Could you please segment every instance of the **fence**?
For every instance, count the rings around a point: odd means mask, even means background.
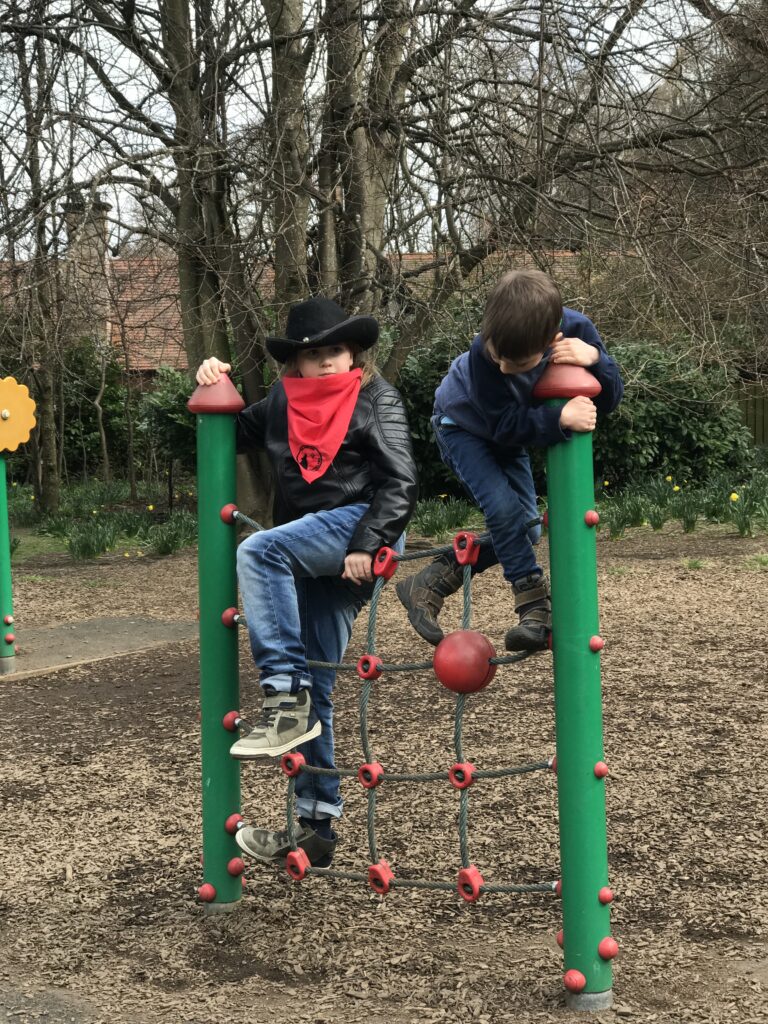
[[[739,399],[744,422],[752,434],[756,445],[768,446],[768,387],[763,384],[746,385]]]

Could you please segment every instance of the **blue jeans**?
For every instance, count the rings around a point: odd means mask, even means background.
[[[254,661],[260,672],[260,684],[295,693],[301,688],[311,688],[313,704],[323,727],[321,735],[298,748],[310,766],[334,769],[333,706],[331,697],[337,676],[334,669],[308,667],[307,660],[341,662],[350,638],[355,618],[372,593],[372,586],[340,580],[349,541],[368,505],[360,503],[306,515],[298,520],[248,536],[238,548],[237,561],[239,587]],[[301,772],[296,780],[296,805],[299,816],[310,818],[339,817],[343,809],[338,777]]]
[[[454,425],[441,425],[439,416],[434,416],[432,424],[442,460],[454,473],[483,512],[497,559],[480,554],[483,562],[481,571],[497,561],[501,563],[505,578],[511,583],[533,573],[541,573],[533,547],[541,538],[541,528],[538,524],[530,527],[525,525],[539,515],[529,457],[522,449],[497,446]]]

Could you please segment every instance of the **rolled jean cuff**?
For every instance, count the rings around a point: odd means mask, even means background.
[[[262,688],[269,686],[277,692],[295,694],[304,689],[311,689],[312,685],[312,680],[311,676],[300,673],[280,673],[270,676],[263,676],[260,680],[260,684]]]
[[[298,797],[295,806],[297,816],[307,819],[314,820],[321,818],[333,818],[337,819],[341,817],[343,813],[343,801],[335,804]]]

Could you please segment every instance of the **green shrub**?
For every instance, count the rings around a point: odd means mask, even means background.
[[[152,526],[147,533],[150,550],[155,554],[163,556],[172,554],[184,547],[193,544],[197,541],[198,529],[197,519],[193,514],[185,510],[176,510],[165,523]]]
[[[74,523],[67,539],[67,549],[74,560],[83,560],[91,558],[110,550],[115,544],[119,535],[119,529],[114,520],[106,517],[95,518]]]
[[[20,485],[13,483],[7,488],[8,502],[8,511],[9,521],[12,526],[21,527],[34,526],[39,520],[40,514],[33,490],[30,486]]]
[[[729,472],[733,484],[745,478],[755,463],[751,436],[743,424],[733,381],[721,365],[699,367],[679,348],[626,343],[611,346],[610,353],[620,365],[626,386],[625,398],[617,410],[601,421],[595,434],[595,462],[599,479],[609,478],[620,488],[649,475],[657,477],[671,475],[678,481],[687,480],[691,486],[702,484],[714,474]]]
[[[662,529],[667,519],[667,510],[665,506],[661,506],[654,504],[649,504],[646,510],[648,521],[654,531],[657,531]]]
[[[462,529],[483,530],[484,520],[481,512],[467,500],[447,497],[431,499],[419,502],[409,527],[424,536],[433,537],[441,542]]]
[[[117,511],[112,515],[117,526],[120,534],[129,538],[138,538],[146,540],[153,523],[152,515],[146,510],[138,511],[126,509]]]
[[[72,515],[68,513],[59,513],[45,516],[40,522],[36,531],[39,534],[55,537],[66,540],[71,532],[73,521]]]
[[[680,520],[684,534],[694,532],[700,513],[700,498],[694,491],[681,491],[675,496],[675,500],[672,507],[673,514]]]

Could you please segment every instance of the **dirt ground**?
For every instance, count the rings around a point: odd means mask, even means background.
[[[196,646],[188,640],[52,672],[0,678],[0,870],[0,1018],[16,1021],[203,1024],[244,1020],[251,1024],[399,1024],[443,1022],[675,1022],[768,1021],[766,782],[764,705],[768,670],[768,570],[754,556],[768,552],[768,536],[746,541],[717,528],[684,536],[671,524],[659,536],[641,529],[618,541],[599,536],[606,758],[611,768],[607,789],[613,932],[622,950],[615,964],[615,1006],[599,1014],[574,1015],[563,1007],[556,897],[492,895],[468,906],[450,892],[396,891],[383,899],[357,883],[311,879],[296,885],[282,871],[249,866],[242,904],[232,915],[208,916],[193,897],[201,876]],[[19,645],[23,656],[25,631],[101,619],[194,621],[197,599],[194,555],[187,553],[165,559],[106,557],[84,568],[53,557],[14,570]],[[470,800],[470,853],[488,882],[548,881],[558,877],[555,777],[538,774],[475,785]],[[472,699],[465,727],[465,755],[483,769],[544,759],[554,752],[551,662],[544,656],[499,671],[490,687]],[[371,706],[372,738],[378,758],[394,771],[443,769],[452,763],[453,698],[428,674],[382,679]],[[453,881],[458,866],[457,795],[448,786],[402,784],[383,789],[379,803],[380,849],[397,871]],[[277,768],[244,767],[243,814],[255,824],[283,827],[285,787]],[[511,613],[507,587],[494,570],[476,581],[474,624],[500,648]],[[392,592],[383,599],[379,651],[387,662],[427,657],[430,649],[413,634]],[[367,866],[364,794],[358,783],[348,783],[337,866],[360,871]],[[344,677],[337,690],[338,764],[359,765],[355,678]],[[243,710],[255,707],[255,676],[243,657]],[[348,661],[363,653],[365,613],[358,622]],[[91,641],[107,653],[114,640],[105,629]],[[444,614],[446,624],[460,622],[457,597]]]

